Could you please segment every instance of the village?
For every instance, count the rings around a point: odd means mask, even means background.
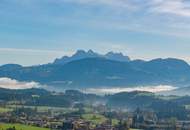
[[[119,110],[110,110],[102,105],[100,105],[89,108],[83,107],[67,108],[43,107],[38,106],[34,107],[24,106],[19,106],[10,108],[6,107],[8,111],[0,112],[0,123],[19,124],[30,126],[34,126],[40,128],[45,128],[48,130],[134,130],[132,129],[139,130],[189,130],[190,126],[190,121],[180,121],[174,118],[163,120],[159,120],[154,112],[150,110],[142,110],[139,108],[132,112],[123,111]],[[5,106],[1,106],[1,109],[5,109]],[[6,130],[11,130],[12,126],[10,128]]]

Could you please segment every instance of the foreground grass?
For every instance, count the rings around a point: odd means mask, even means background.
[[[17,130],[51,130],[47,128],[42,128],[38,127],[30,126],[18,124],[0,124],[0,130],[6,130],[7,128],[11,128],[15,127],[16,129]]]

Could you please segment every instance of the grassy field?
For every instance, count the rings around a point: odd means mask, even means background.
[[[82,117],[84,120],[92,122],[94,124],[100,124],[106,121],[107,120],[104,116],[97,114],[85,114],[83,115],[82,116]]]
[[[48,112],[48,110],[52,110],[54,112],[60,112],[67,113],[76,111],[79,109],[70,108],[58,107],[54,107],[42,106],[38,106],[36,107],[38,112]],[[18,108],[22,108],[20,107],[35,109],[35,106],[26,106],[16,105],[18,106],[14,105],[7,105],[6,107],[10,109],[15,109],[17,107]]]
[[[99,124],[106,122],[108,119],[102,115],[98,114],[86,114],[82,115],[82,117],[84,120],[92,122],[92,124],[96,125]],[[114,126],[118,124],[120,122],[116,119],[112,119],[112,123]]]
[[[143,130],[141,129],[131,129],[133,128],[129,129],[130,130]]]
[[[170,96],[156,96],[160,99],[165,100],[171,100],[181,98],[178,96],[172,95]]]
[[[4,113],[9,112],[14,110],[10,108],[9,108],[0,107],[0,113]]]
[[[189,110],[190,110],[190,105],[185,105],[185,108]]]
[[[112,125],[115,125],[113,126],[118,125],[119,121],[119,120],[116,119],[112,119]]]
[[[93,111],[93,109],[89,107],[84,107],[85,113],[92,113]]]
[[[18,124],[0,124],[0,130],[6,130],[8,128],[15,127],[16,129],[17,130],[51,130],[46,128],[41,128],[37,127],[29,126]]]

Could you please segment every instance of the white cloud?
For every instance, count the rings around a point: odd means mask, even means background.
[[[103,7],[104,12],[101,13],[102,16],[97,17],[94,18],[93,15],[89,19],[84,22],[86,26],[97,27],[101,28],[121,30],[125,30],[150,34],[154,34],[158,35],[175,37],[184,38],[189,38],[190,30],[189,31],[190,13],[190,2],[189,2],[182,0],[62,0],[66,2],[78,3],[83,4],[89,6],[94,5],[98,5],[99,7]],[[110,10],[104,7],[110,7],[115,10]],[[182,17],[184,18],[179,18]]]
[[[125,9],[129,9],[136,10],[146,8],[148,11],[149,7],[152,12],[163,13],[173,14],[182,16],[186,16],[189,17],[190,15],[190,3],[185,0],[62,0],[65,2],[70,2],[83,4],[96,5],[101,5],[113,7],[118,10]]]
[[[175,14],[176,15],[190,17],[190,3],[186,2],[188,1],[182,0],[153,0],[152,3],[153,3],[152,6],[151,11],[161,13]]]
[[[180,37],[185,38],[189,38],[190,31],[187,27],[189,27],[190,17],[190,3],[186,0],[44,0],[40,1],[36,0],[25,0],[21,1],[17,0],[12,0],[21,4],[28,5],[33,5],[32,11],[40,19],[42,23],[50,23],[53,25],[60,26],[72,24],[79,25],[87,27],[89,23],[93,27],[99,26],[99,28],[121,29],[126,30],[144,33],[153,34],[159,35]],[[42,10],[47,3],[58,4],[60,5],[58,6],[64,8],[67,4],[64,3],[75,4],[79,4],[84,5],[85,8],[81,7],[72,11],[68,16],[64,15],[48,15],[44,14],[44,11]],[[102,9],[96,12],[102,12],[97,14],[93,10],[92,6],[97,6]],[[183,18],[181,19],[175,16],[183,16]],[[170,25],[176,25],[176,24],[180,26],[176,27]],[[183,21],[183,25],[179,24]]]
[[[35,82],[22,82],[12,79],[4,77],[2,78],[0,78],[0,88],[13,89],[25,89],[34,88],[38,88],[39,86],[39,84]]]
[[[156,93],[161,92],[175,90],[176,88],[176,87],[165,85],[161,85],[157,86],[145,86],[135,87],[119,88],[91,88],[84,91],[88,93],[104,94],[112,94],[122,92],[128,92],[139,91],[143,91]]]

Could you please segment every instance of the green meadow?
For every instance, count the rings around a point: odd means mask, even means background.
[[[51,130],[47,128],[42,128],[38,127],[30,126],[18,124],[0,124],[0,130],[6,130],[7,128],[11,128],[15,127],[16,129],[17,130]]]

